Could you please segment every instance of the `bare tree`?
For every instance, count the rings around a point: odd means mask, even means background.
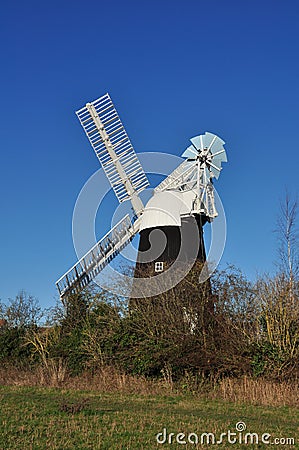
[[[216,309],[216,316],[218,321],[222,321],[226,330],[225,335],[230,334],[235,336],[236,343],[232,342],[230,344],[239,344],[244,345],[244,342],[251,344],[259,338],[259,327],[260,305],[257,299],[257,291],[256,286],[245,277],[241,270],[229,264],[223,271],[217,271],[213,274],[212,281],[213,289],[217,298]]]
[[[28,330],[24,338],[24,345],[31,347],[32,356],[34,355],[39,357],[40,367],[39,365],[40,371],[39,373],[41,382],[53,385],[56,385],[65,380],[67,369],[67,365],[65,359],[61,357],[53,357],[53,349],[59,345],[61,337],[61,327],[56,326],[46,327],[48,328],[41,327],[37,329],[32,328]]]
[[[257,289],[262,312],[261,317],[264,327],[264,331],[267,337],[267,341],[278,349],[280,353],[286,357],[293,358],[298,356],[299,348],[299,300],[298,283],[291,282],[283,272],[273,277],[265,277],[257,282]]]
[[[299,282],[298,278],[299,272],[299,259],[297,219],[298,209],[298,199],[293,199],[287,191],[285,197],[280,204],[280,208],[277,223],[276,231],[278,238],[278,272],[274,277],[264,276],[257,281],[257,293],[261,309],[261,324],[263,324],[263,333],[268,343],[277,351],[279,356],[276,368],[282,373],[287,367],[292,367],[299,354]]]
[[[0,314],[1,312],[2,319],[4,319],[9,327],[19,327],[30,326],[35,325],[39,323],[43,316],[43,312],[41,308],[37,299],[23,290],[18,293],[14,299],[9,299],[9,304],[2,304]]]
[[[279,262],[278,264],[280,271],[286,275],[290,282],[292,282],[298,277],[299,271],[299,243],[297,222],[298,216],[298,198],[292,198],[287,191],[284,200],[280,205],[280,210],[278,218],[276,231],[279,241],[278,254],[279,252]]]

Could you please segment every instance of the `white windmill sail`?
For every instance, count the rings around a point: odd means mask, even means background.
[[[196,179],[195,175],[197,172],[196,165],[195,165],[187,160],[184,161],[169,175],[154,189],[155,193],[162,192],[168,190],[168,191],[172,190],[183,191],[195,188]]]
[[[133,238],[139,231],[140,223],[140,219],[137,219],[133,224],[128,214],[119,222],[102,238],[70,269],[56,282],[56,284],[61,300],[67,298],[70,294],[78,293],[92,281],[104,268]]]
[[[140,215],[144,207],[138,195],[143,190],[149,185],[147,178],[142,168],[128,136],[108,93],[92,102],[87,104],[76,113],[85,132],[104,170],[119,201],[131,200],[133,208],[136,214]]]

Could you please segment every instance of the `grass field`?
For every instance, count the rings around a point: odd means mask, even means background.
[[[2,386],[0,390],[1,405],[0,420],[0,450],[15,449],[25,450],[34,449],[139,449],[174,448],[232,448],[236,449],[249,448],[299,448],[298,439],[299,410],[294,407],[278,407],[245,405],[219,400],[206,400],[193,397],[172,395],[162,396],[107,393],[103,394],[93,391],[66,390],[53,388]],[[214,433],[216,441],[220,439],[220,434],[229,431],[236,432],[236,436],[231,435],[229,440],[240,439],[242,443],[229,443],[225,435],[221,444],[212,445],[212,435],[208,445],[205,437],[201,445],[201,435],[205,432]],[[160,442],[164,441],[163,428],[167,430],[167,442],[171,433],[175,434],[170,436],[172,443],[158,444],[155,436],[161,431]],[[258,434],[259,444],[251,444],[249,434],[245,445],[245,436],[247,432]],[[239,421],[246,423],[246,430],[241,433],[236,431],[236,425]],[[176,435],[182,431],[186,436],[179,435],[178,440],[192,443],[182,444],[175,443]],[[286,438],[294,438],[294,444],[287,443]],[[265,443],[260,442],[264,433],[272,434],[264,437]],[[279,445],[273,444],[275,439],[280,439]],[[200,444],[195,444],[197,436]]]

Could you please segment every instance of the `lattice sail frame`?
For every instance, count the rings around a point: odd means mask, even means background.
[[[103,237],[82,257],[78,260],[76,264],[57,280],[56,285],[61,299],[66,299],[71,295],[79,292],[86,287],[115,256],[130,242],[139,231],[140,227],[140,218],[133,223],[128,215],[127,215],[120,221]]]
[[[116,110],[108,93],[92,102],[87,104],[76,113],[83,128],[106,174],[117,197],[120,202],[131,199],[135,213],[144,208],[137,194],[143,191],[149,184],[149,183],[136,154],[129,138]]]

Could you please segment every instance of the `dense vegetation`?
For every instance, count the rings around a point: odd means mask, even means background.
[[[112,366],[125,373],[142,375],[153,378],[163,377],[175,382],[188,374],[195,383],[203,378],[221,378],[228,376],[252,375],[278,379],[298,378],[299,362],[299,298],[298,283],[288,280],[283,273],[274,277],[260,280],[255,284],[249,283],[240,272],[229,267],[226,271],[216,274],[212,281],[212,288],[217,293],[215,311],[205,308],[207,300],[200,286],[194,285],[188,277],[184,282],[185,298],[181,297],[176,290],[166,293],[161,302],[156,299],[136,304],[129,314],[123,301],[109,296],[104,292],[87,292],[71,297],[66,306],[58,305],[50,311],[42,311],[35,299],[22,292],[8,305],[1,304],[2,317],[5,321],[0,330],[0,360],[2,365],[43,369],[43,376],[63,380],[65,375],[77,375],[85,370],[94,371],[105,366]],[[47,326],[39,326],[41,317],[47,315]],[[194,296],[198,296],[197,308],[194,312]]]

